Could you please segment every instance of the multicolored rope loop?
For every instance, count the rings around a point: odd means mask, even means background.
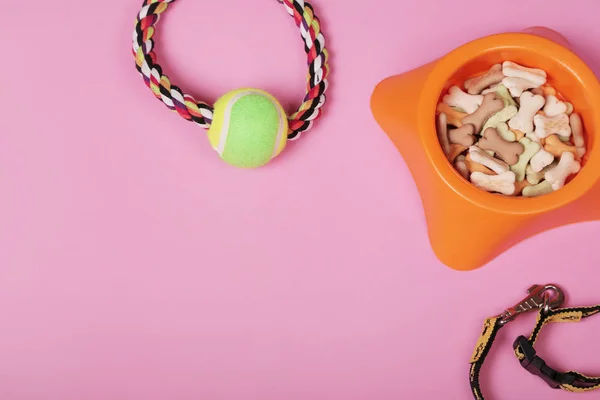
[[[157,63],[157,57],[154,51],[154,41],[155,27],[161,16],[175,0],[144,0],[142,8],[138,14],[133,35],[133,54],[135,58],[137,70],[142,76],[146,84],[152,91],[157,99],[161,100],[168,108],[177,113],[186,120],[194,122],[204,128],[209,128],[213,118],[213,108],[208,104],[196,101],[193,96],[186,94],[177,86],[173,85]],[[325,93],[328,87],[327,78],[329,74],[328,53],[325,47],[325,39],[321,31],[321,25],[311,5],[303,0],[276,0],[283,4],[300,29],[308,59],[307,91],[302,103],[297,112],[288,117],[289,121],[288,140],[295,140],[312,127],[313,121],[317,120],[322,114],[322,107],[326,100]]]

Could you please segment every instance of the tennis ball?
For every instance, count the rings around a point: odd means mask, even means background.
[[[288,127],[287,116],[279,102],[271,95],[261,90],[249,88],[232,91],[224,95],[215,103],[213,120],[208,132],[208,137],[212,146],[227,163],[240,168],[255,168],[263,166],[281,153],[287,143]]]

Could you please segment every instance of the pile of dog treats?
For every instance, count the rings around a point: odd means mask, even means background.
[[[574,112],[573,105],[561,97],[547,82],[547,74],[543,70],[522,66],[507,60],[502,64],[495,64],[486,74],[464,81],[464,89],[453,85],[437,107],[437,133],[443,150],[450,161],[461,174],[474,185],[486,191],[509,196],[537,197],[561,189],[581,168],[581,160],[586,151],[582,121],[580,115]]]

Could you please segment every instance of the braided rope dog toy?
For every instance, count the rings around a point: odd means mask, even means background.
[[[154,48],[155,27],[161,16],[175,0],[144,0],[142,8],[138,14],[133,35],[133,51],[137,69],[158,100],[185,119],[193,122],[208,130],[208,136],[212,146],[226,162],[238,167],[251,168],[263,166],[282,152],[288,140],[295,140],[312,127],[313,122],[321,116],[323,106],[326,100],[325,93],[328,87],[327,78],[329,74],[328,57],[320,22],[310,4],[303,0],[278,0],[293,18],[300,29],[308,59],[308,68],[307,91],[302,103],[297,112],[288,117],[279,102],[269,94],[259,89],[240,89],[226,94],[215,103],[214,108],[185,93],[177,86],[173,85],[157,63]]]

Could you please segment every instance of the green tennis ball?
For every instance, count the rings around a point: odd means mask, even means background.
[[[249,88],[232,91],[220,98],[215,104],[212,124],[208,132],[208,137],[212,146],[227,163],[240,168],[255,168],[263,166],[281,153],[287,143],[288,127],[287,116],[279,102],[271,95],[263,91]]]

